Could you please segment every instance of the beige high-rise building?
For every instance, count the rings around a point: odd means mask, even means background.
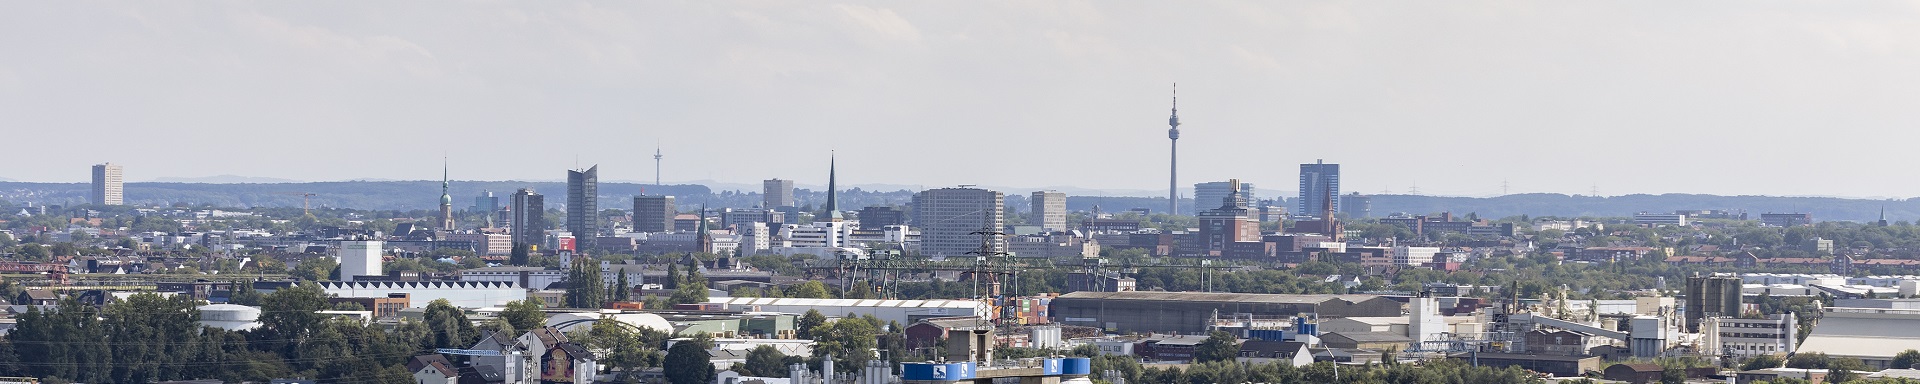
[[[1058,191],[1037,191],[1032,193],[1030,198],[1032,217],[1030,224],[1042,226],[1046,231],[1066,231],[1066,195]]]
[[[1004,227],[1004,195],[1000,192],[976,188],[941,188],[922,191],[913,198],[913,220],[921,232],[920,243],[920,253],[928,256],[944,256],[959,257],[982,251],[982,243],[989,244],[985,252],[995,253],[1006,251],[1006,238],[998,236],[992,238],[990,243],[983,242],[983,236],[979,232],[998,232]]]
[[[788,207],[795,206],[794,187],[793,180],[771,179],[763,181],[763,203],[762,208],[770,210],[781,207]]]
[[[92,170],[91,203],[101,205],[123,205],[123,197],[122,166],[110,163],[93,165]]]

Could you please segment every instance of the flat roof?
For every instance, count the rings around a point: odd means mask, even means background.
[[[1196,292],[1146,292],[1142,291],[1126,292],[1099,292],[1081,291],[1061,295],[1056,299],[1093,299],[1116,300],[1169,301],[1200,302],[1235,302],[1285,304],[1318,304],[1333,300],[1340,300],[1355,303],[1382,297],[1378,295],[1295,294],[1218,293]]]

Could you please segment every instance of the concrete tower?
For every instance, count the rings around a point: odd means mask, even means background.
[[[663,157],[660,148],[656,145],[656,153],[653,157],[656,161],[656,177],[655,184],[656,186],[661,185],[661,165]]]
[[[449,187],[448,166],[445,158],[443,158],[443,176],[442,195],[440,198],[440,224],[442,229],[450,231],[455,229],[455,223],[452,212],[452,199],[450,195]]]
[[[1168,212],[1170,215],[1177,214],[1178,196],[1179,185],[1177,180],[1177,141],[1179,137],[1179,133],[1178,128],[1180,124],[1177,114],[1177,84],[1175,84],[1172,110],[1169,121],[1170,127],[1168,131],[1168,136],[1170,140],[1170,173],[1169,196],[1169,207]]]

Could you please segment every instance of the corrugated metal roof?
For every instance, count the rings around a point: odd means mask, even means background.
[[[1315,304],[1335,300],[1355,303],[1381,297],[1377,295],[1292,294],[1215,293],[1194,292],[1096,292],[1081,291],[1069,293],[1058,297],[1062,299],[1090,299],[1203,302],[1235,302],[1289,304]]]

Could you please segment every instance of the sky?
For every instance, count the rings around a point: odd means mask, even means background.
[[[1243,2],[1232,1],[528,2],[12,2],[0,19],[0,179],[85,182],[91,163],[122,163],[128,181],[225,175],[316,181],[438,178],[444,155],[456,180],[558,180],[571,167],[599,164],[603,180],[653,180],[655,147],[663,152],[662,180],[749,183],[776,177],[823,185],[828,156],[837,156],[842,184],[1061,186],[1164,191],[1167,184],[1167,120],[1173,83],[1179,83],[1181,193],[1198,182],[1239,178],[1265,189],[1294,190],[1299,163],[1341,163],[1346,191],[1486,197],[1506,193],[1684,193],[1866,197],[1920,197],[1920,178],[1905,175],[1907,151],[1920,134],[1920,2],[1653,1]]]

